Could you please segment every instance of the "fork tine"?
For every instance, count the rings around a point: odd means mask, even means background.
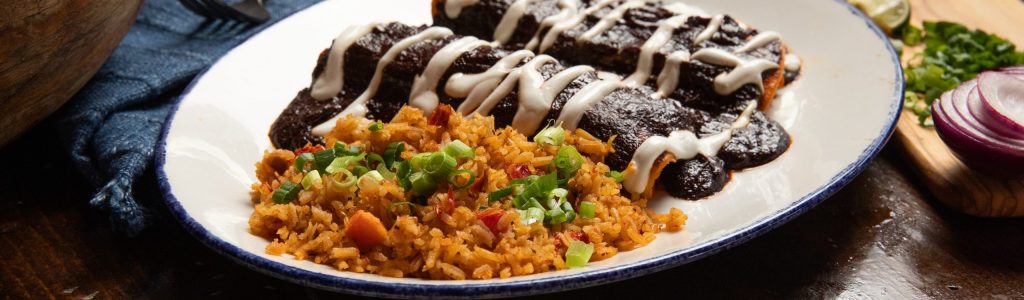
[[[240,12],[236,11],[221,1],[219,0],[197,0],[204,3],[213,11],[217,13],[219,18],[232,20],[244,22],[248,21]]]
[[[267,21],[271,17],[269,13],[263,5],[262,0],[252,1],[248,0],[232,5],[231,7],[240,12],[244,16],[251,22],[256,23],[261,23]]]
[[[217,16],[212,15],[206,7],[201,4],[196,2],[196,0],[179,0],[180,3],[187,9],[201,16],[208,18],[214,18]]]

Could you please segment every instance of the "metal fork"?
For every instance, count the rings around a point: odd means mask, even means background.
[[[263,5],[263,0],[244,0],[238,3],[230,5],[220,0],[179,0],[186,8],[200,15],[210,19],[215,19],[232,20],[251,23],[260,23],[264,22],[270,18],[270,14]]]

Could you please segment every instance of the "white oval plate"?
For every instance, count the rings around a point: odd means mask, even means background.
[[[659,212],[678,206],[690,216],[683,232],[659,234],[655,243],[582,268],[503,279],[471,281],[436,281],[392,278],[338,271],[330,267],[285,256],[267,255],[264,250],[268,241],[249,233],[247,221],[253,209],[248,193],[255,178],[254,165],[271,145],[267,136],[271,123],[301,88],[309,84],[318,53],[347,25],[383,20],[401,21],[411,25],[431,22],[429,0],[378,0],[374,1],[326,1],[283,20],[234,49],[193,82],[165,128],[157,154],[157,174],[169,208],[189,232],[211,248],[256,270],[293,282],[324,289],[377,296],[418,296],[481,297],[535,294],[584,287],[631,278],[690,262],[736,245],[772,229],[815,206],[851,180],[881,148],[890,135],[902,104],[902,72],[896,55],[882,33],[862,15],[843,1],[799,0],[762,1],[748,0],[693,0],[688,2],[713,13],[728,13],[757,28],[780,32],[786,42],[804,61],[803,77],[783,92],[770,113],[788,129],[794,141],[788,152],[767,165],[737,173],[723,191],[703,201],[683,201],[662,195],[650,203]]]

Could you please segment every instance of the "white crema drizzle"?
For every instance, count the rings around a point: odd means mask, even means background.
[[[314,99],[324,101],[332,98],[336,96],[341,92],[344,82],[344,56],[347,49],[359,39],[374,29],[377,25],[375,22],[360,26],[351,26],[342,31],[333,41],[324,70],[314,81],[310,89],[311,95]]]
[[[671,38],[674,31],[685,23],[689,16],[685,15],[676,15],[674,17],[661,21],[658,28],[645,42],[642,46],[638,59],[636,69],[624,82],[627,86],[636,87],[644,84],[649,79],[653,65],[654,54],[666,44]]]
[[[715,90],[718,94],[727,95],[748,83],[754,83],[763,91],[761,73],[777,65],[763,59],[746,61],[734,55],[725,55],[724,51],[716,51],[708,52],[703,49],[693,54],[677,51],[669,55],[663,68],[657,79],[657,92],[650,96],[658,98],[665,97],[678,87],[679,64],[693,59],[712,64],[734,67],[734,70],[719,75],[714,79]],[[688,17],[695,15],[704,16],[708,14],[699,8],[676,2],[661,7],[675,14],[672,18],[661,21],[658,28],[644,43],[638,58],[636,70],[623,81],[626,86],[634,87],[644,84],[650,77],[653,67],[653,55],[671,39],[673,31],[685,23]],[[527,50],[535,49],[541,54],[550,48],[561,34],[580,25],[587,16],[613,4],[617,0],[602,0],[581,11],[576,0],[559,0],[560,11],[556,14],[542,19],[537,30],[525,46]],[[577,42],[587,42],[606,32],[622,19],[628,10],[644,6],[649,0],[631,0],[614,7],[593,26],[575,38]],[[496,44],[506,43],[514,32],[527,7],[533,0],[516,0],[506,10],[494,33],[494,40]],[[755,36],[735,50],[735,53],[745,53],[762,47],[781,38],[777,32],[766,31]],[[720,31],[725,19],[725,15],[719,14],[710,18],[707,25],[692,41],[693,45],[698,45],[710,39]],[[544,29],[548,29],[544,35],[539,35]],[[460,0],[459,5],[470,0]]]
[[[477,47],[489,44],[474,37],[464,37],[450,43],[439,50],[429,61],[423,72],[415,77],[412,87],[409,99],[409,104],[414,107],[421,109],[425,114],[431,113],[437,106],[439,102],[439,98],[435,91],[441,78],[447,69],[464,53]]]
[[[315,135],[323,136],[329,133],[336,123],[339,118],[349,115],[362,117],[367,113],[367,109],[366,105],[369,100],[374,97],[381,82],[384,68],[394,60],[403,50],[419,42],[429,40],[442,38],[453,35],[452,30],[441,27],[431,27],[427,29],[404,39],[394,44],[382,57],[378,62],[373,76],[366,90],[340,113],[329,120],[314,127],[311,132]]]
[[[584,42],[589,41],[593,38],[602,34],[622,19],[627,10],[644,6],[648,2],[645,0],[633,0],[622,4],[622,5],[616,7],[595,24],[594,26],[576,38],[576,42]]]
[[[761,73],[767,70],[779,67],[776,63],[763,59],[744,60],[732,53],[720,49],[712,48],[704,48],[693,54],[692,58],[711,64],[734,67],[731,71],[725,72],[716,76],[713,83],[715,92],[722,95],[730,94],[746,84],[755,84],[762,91],[764,90]]]
[[[559,24],[570,20],[576,16],[578,12],[578,5],[576,0],[559,0],[558,5],[560,9],[558,13],[544,18],[540,23],[537,30],[529,42],[525,45],[524,49],[529,50],[535,49],[541,41],[540,33],[546,28],[550,28],[557,24]]]
[[[693,132],[686,130],[673,131],[669,136],[652,136],[645,140],[634,153],[630,163],[635,169],[633,173],[626,177],[623,186],[630,192],[635,194],[643,193],[649,184],[652,169],[655,162],[664,153],[672,154],[677,159],[685,160],[694,158],[699,154],[708,157],[716,156],[718,152],[732,136],[734,131],[746,127],[750,121],[750,116],[757,107],[757,101],[751,101],[729,128],[719,133],[699,139]]]
[[[719,14],[711,18],[706,28],[694,38],[693,43],[695,46],[709,39],[717,32],[718,32],[721,26],[724,21],[724,15]]]
[[[516,0],[505,11],[499,23],[495,28],[493,36],[494,42],[499,45],[507,42],[511,37],[514,32],[528,5],[535,0]]]

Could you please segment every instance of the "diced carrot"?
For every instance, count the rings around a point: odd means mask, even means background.
[[[387,231],[379,218],[370,213],[360,210],[350,217],[346,226],[345,231],[346,235],[352,238],[361,249],[369,248],[380,244],[387,238]]]
[[[499,208],[492,208],[477,214],[477,218],[483,222],[495,235],[499,235],[500,231],[497,227],[498,223],[505,213],[505,211]]]

